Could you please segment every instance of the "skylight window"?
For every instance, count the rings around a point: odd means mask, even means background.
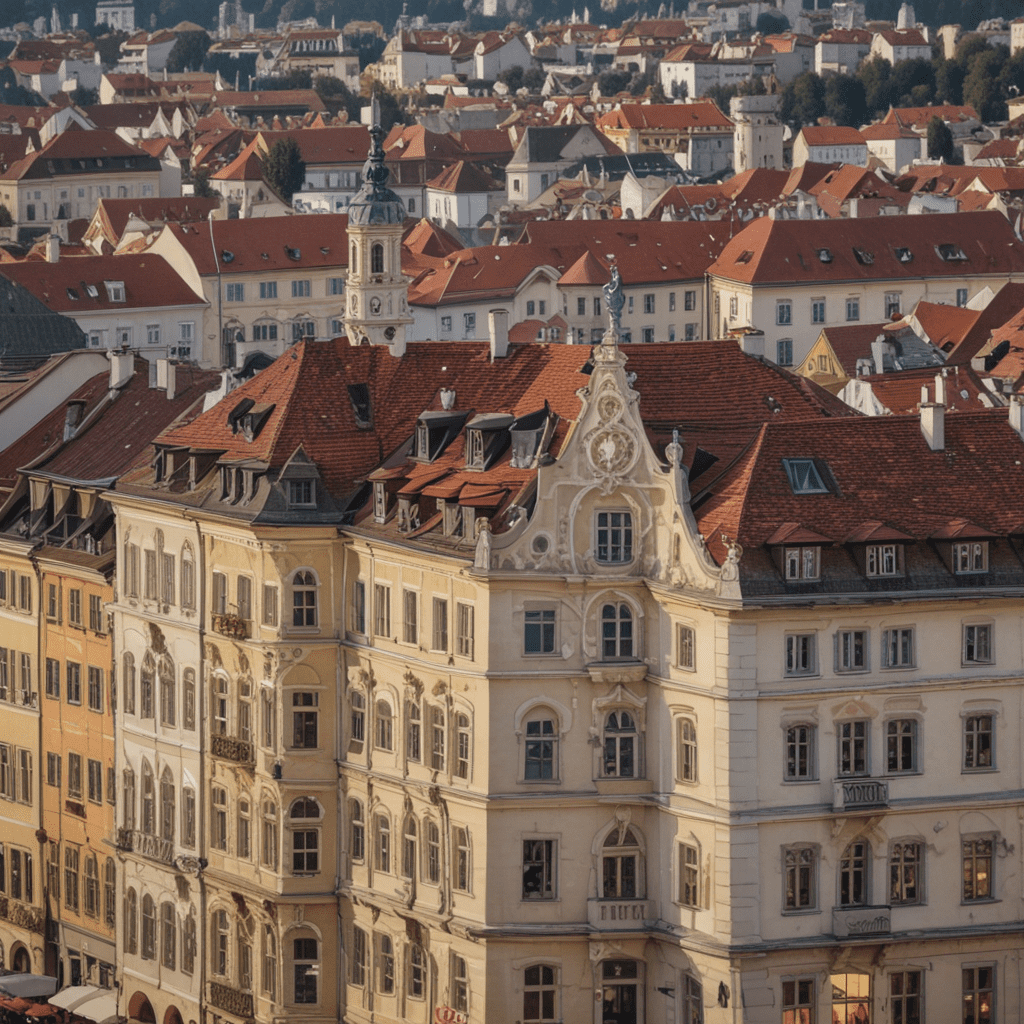
[[[83,284],[83,287],[88,296],[92,298],[97,299],[99,296],[98,290],[96,286],[91,284]]]
[[[741,264],[749,263],[752,258],[753,258],[754,252],[750,250],[744,250],[736,259],[736,263]]]
[[[826,248],[820,248],[818,251],[818,256],[821,263],[827,264],[832,262],[833,257],[830,249]]]
[[[228,250],[222,250],[221,254],[221,258],[223,263],[231,263],[235,257],[234,253]]]
[[[795,495],[818,494],[829,493],[829,489],[825,484],[813,459],[783,459],[783,464],[792,490]]]
[[[285,246],[286,253],[289,259],[296,261],[301,261],[301,250],[298,248],[294,248],[287,246]]]
[[[69,299],[75,301],[79,301],[80,297],[78,293],[75,289],[71,287],[67,287],[66,291]]]
[[[853,250],[857,261],[862,265],[869,266],[874,263],[875,257],[871,252],[859,247],[854,247]]]
[[[902,263],[908,263],[912,261],[913,255],[912,251],[908,248],[904,247],[897,247],[895,250],[896,258]]]
[[[954,244],[947,243],[936,246],[936,250],[938,254],[944,261],[953,262],[966,261],[967,257],[962,248]]]

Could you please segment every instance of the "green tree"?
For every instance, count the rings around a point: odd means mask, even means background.
[[[101,62],[109,68],[113,67],[120,61],[120,45],[129,37],[127,32],[108,32],[106,24],[97,27],[93,35],[93,39],[96,50],[100,55]],[[99,32],[98,36],[95,32]]]
[[[379,84],[374,86],[373,95],[378,101],[380,112],[380,123],[385,132],[389,132],[395,125],[410,124],[409,118],[394,94]]]
[[[509,91],[514,93],[523,87],[524,79],[524,69],[518,65],[514,65],[498,73],[498,81],[506,85]]]
[[[294,193],[300,190],[305,179],[305,165],[297,142],[291,136],[277,140],[270,149],[263,163],[263,171],[267,180],[285,200],[290,202]]]
[[[825,113],[825,83],[815,72],[804,72],[786,85],[782,93],[781,114],[783,120],[795,126],[801,126],[816,123]]]
[[[523,80],[523,86],[529,90],[531,94],[539,93],[543,87],[547,77],[547,75],[541,67],[531,66],[524,71]]]
[[[603,96],[613,96],[628,89],[632,75],[626,70],[610,70],[601,73],[598,77],[598,85],[600,92]]]
[[[964,67],[955,60],[936,60],[936,101],[943,103],[958,105],[963,102],[963,86],[965,75]]]
[[[768,11],[766,11],[758,16],[755,27],[756,31],[764,35],[770,35],[787,31],[791,27],[788,19],[784,14]]]
[[[870,114],[884,114],[894,104],[891,81],[892,65],[883,58],[877,56],[871,60],[862,62],[857,72],[857,77],[862,83],[865,89],[867,107]]]
[[[201,198],[211,198],[218,194],[209,184],[209,171],[204,167],[198,167],[193,170],[192,175],[193,191],[195,196]]]
[[[98,92],[94,89],[79,86],[69,94],[71,101],[79,106],[87,106],[99,104]]]
[[[344,81],[330,75],[320,75],[313,79],[312,86],[319,97],[331,112],[335,113],[345,108],[350,122],[358,122],[360,117],[360,111],[362,104],[359,96],[351,92]]]
[[[196,32],[192,31],[179,34],[168,56],[167,63],[168,70],[173,73],[179,73],[185,71],[198,71],[202,68],[206,53],[210,46],[212,41],[208,33],[204,31]]]
[[[859,127],[868,121],[868,114],[865,89],[861,81],[849,75],[834,75],[827,79],[824,102],[826,113],[836,124],[853,127]]]
[[[915,59],[897,62],[892,68],[890,79],[893,98],[893,102],[903,106],[918,106],[929,105],[934,98],[936,81],[935,69],[931,60]]]
[[[934,116],[929,123],[927,133],[927,154],[930,159],[936,159],[948,164],[954,155],[954,145],[952,133],[947,124],[940,117]]]
[[[1007,118],[1007,105],[999,87],[999,76],[1005,60],[997,50],[991,49],[974,55],[964,81],[963,102],[973,107],[982,121],[987,122],[1003,120]]]
[[[6,205],[0,204],[0,227],[9,227],[13,225],[13,219],[11,214]]]

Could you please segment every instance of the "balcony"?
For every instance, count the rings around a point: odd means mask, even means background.
[[[227,985],[211,982],[209,1000],[212,1005],[235,1016],[246,1018],[252,1018],[254,1014],[254,1000],[251,994],[241,992]]]
[[[242,640],[250,638],[250,621],[233,614],[212,614],[212,630],[220,634],[235,639]]]
[[[642,930],[648,917],[649,901],[641,899],[589,899],[588,904],[588,920],[591,927],[604,931],[635,931]]]
[[[117,835],[117,846],[122,849],[131,851],[163,864],[172,865],[174,860],[173,842],[136,830],[119,829]]]
[[[254,748],[252,743],[227,736],[214,734],[211,738],[211,752],[213,756],[244,765],[254,765]]]
[[[833,934],[837,937],[863,937],[889,934],[891,926],[891,915],[889,906],[866,906],[853,908],[833,908]]]
[[[887,781],[867,778],[848,778],[834,780],[834,801],[833,808],[836,813],[887,807],[889,802]]]
[[[44,933],[44,917],[42,911],[30,906],[25,905],[11,898],[4,896],[0,898],[0,920],[4,920],[15,926],[40,934]]]

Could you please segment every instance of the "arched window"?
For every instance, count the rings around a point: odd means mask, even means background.
[[[463,713],[455,715],[456,733],[456,748],[455,775],[460,778],[468,780],[470,776],[471,756],[471,736],[469,716]]]
[[[176,702],[174,665],[168,657],[161,657],[159,665],[160,703],[161,711],[161,725],[173,727],[176,723]]]
[[[238,801],[236,841],[236,852],[238,857],[242,859],[249,859],[251,855],[251,808],[250,801],[244,797],[240,797]]]
[[[142,767],[142,818],[141,823],[143,832],[148,835],[156,835],[156,808],[155,785],[153,772],[148,762],[144,760]]]
[[[176,966],[177,928],[177,920],[174,905],[170,902],[163,902],[161,906],[161,963],[167,969],[174,970]]]
[[[194,914],[190,912],[189,916],[185,918],[183,926],[181,968],[183,973],[190,975],[194,973],[197,938],[196,920]]]
[[[212,916],[211,971],[215,976],[226,977],[228,973],[229,929],[228,913],[224,910],[216,910]]]
[[[276,803],[269,799],[262,802],[262,837],[261,850],[262,862],[265,867],[277,870],[278,866],[278,847],[279,843],[278,826],[278,812]]]
[[[384,274],[384,246],[380,243],[374,243],[371,249],[371,274]]]
[[[293,626],[301,628],[315,628],[317,624],[317,581],[313,572],[306,570],[301,570],[295,573],[292,583],[293,613]]]
[[[136,823],[136,795],[135,776],[134,772],[130,767],[126,767],[123,772],[123,822],[124,828],[134,830]]]
[[[351,271],[354,276],[358,273],[358,250],[356,242],[354,240],[351,247]]]
[[[319,945],[316,937],[301,937],[293,940],[293,959],[294,983],[293,1002],[297,1004],[314,1004],[318,1003]]]
[[[84,868],[84,905],[85,913],[91,917],[98,917],[100,910],[98,865],[96,855],[89,854],[85,857]]]
[[[137,894],[134,888],[129,887],[126,893],[124,905],[124,940],[126,952],[133,954],[138,953],[138,905]]]
[[[275,933],[270,925],[265,925],[263,933],[261,984],[263,993],[272,1000],[276,1000],[277,986],[277,943]]]
[[[556,714],[548,708],[538,708],[531,712],[525,723],[523,779],[527,781],[558,779],[559,724]]]
[[[602,607],[602,659],[625,659],[633,657],[633,620],[631,610],[626,603],[608,603]]]
[[[181,605],[183,609],[195,609],[195,565],[193,552],[190,544],[185,542],[181,554],[181,577],[180,581]]]
[[[116,923],[116,867],[113,859],[109,857],[105,859],[104,872],[103,904],[104,908],[104,921],[107,926],[113,928]]]
[[[176,790],[174,780],[169,767],[165,767],[162,773],[160,786],[161,816],[161,823],[160,834],[162,839],[173,843],[175,838]]]
[[[196,727],[196,679],[195,670],[187,667],[183,672],[182,712],[182,724],[185,729],[194,731]]]
[[[135,663],[134,655],[130,652],[125,652],[123,659],[123,688],[124,710],[126,714],[135,714],[136,704],[135,700],[136,694]]]
[[[642,854],[637,837],[631,827],[620,827],[612,830],[604,841],[601,859],[601,889],[602,897],[608,899],[628,899],[641,898],[644,890]]]
[[[544,1024],[558,1020],[558,990],[556,969],[548,965],[535,965],[525,968],[523,979],[523,1005],[522,1024]],[[696,1024],[687,1019],[685,1024]]]
[[[637,757],[638,737],[635,719],[629,711],[617,710],[609,713],[605,719],[604,734],[603,773],[606,777],[631,778],[637,775]]]
[[[393,751],[393,716],[390,704],[385,700],[377,700],[376,705],[376,746],[383,751]]]
[[[143,661],[141,673],[140,717],[146,719],[154,717],[154,694],[156,670],[155,662],[151,653],[147,651]]]
[[[376,866],[377,870],[387,873],[391,872],[391,835],[390,822],[386,815],[381,814],[376,816]]]
[[[425,869],[426,880],[434,884],[438,884],[440,880],[441,858],[440,832],[436,823],[429,819],[425,823],[425,844],[426,848]]]
[[[839,904],[844,907],[868,905],[868,874],[870,867],[870,853],[868,843],[861,838],[849,844],[840,859],[839,884]]]
[[[142,926],[141,955],[143,959],[155,959],[156,952],[155,948],[156,938],[156,916],[154,900],[150,895],[146,894],[142,900]]]
[[[417,824],[414,815],[408,815],[405,820],[403,832],[402,871],[403,876],[410,879],[415,879],[416,875],[417,853]]]
[[[350,844],[350,854],[353,861],[360,862],[365,858],[365,829],[362,804],[359,800],[351,799],[349,803],[349,814],[351,831]]]
[[[319,871],[319,828],[308,827],[309,821],[319,821],[322,815],[320,805],[312,798],[304,797],[296,800],[292,803],[289,813],[289,819],[293,823],[291,827],[292,845],[292,874],[311,874]]]
[[[691,719],[683,718],[677,721],[678,743],[678,777],[681,782],[697,782],[697,736],[695,724]]]

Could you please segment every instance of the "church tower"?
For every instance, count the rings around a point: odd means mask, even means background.
[[[396,357],[405,353],[407,326],[413,322],[407,303],[407,280],[401,272],[401,248],[405,210],[402,199],[387,187],[389,172],[384,163],[383,132],[374,102],[374,124],[370,130],[372,146],[363,170],[364,183],[348,207],[349,268],[347,277],[344,323],[351,345],[374,344],[387,345]]]

